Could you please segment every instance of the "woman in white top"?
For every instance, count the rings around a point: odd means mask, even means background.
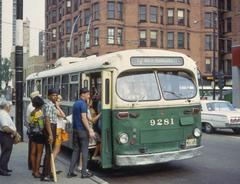
[[[63,141],[62,137],[62,133],[65,132],[66,117],[65,114],[60,107],[62,98],[61,95],[58,95],[58,98],[55,105],[56,106],[58,119],[57,123],[56,140],[55,145],[53,151],[53,155],[55,160],[57,156],[61,149],[61,145]]]
[[[13,145],[15,139],[21,139],[21,136],[17,133],[16,128],[16,127],[9,114],[11,107],[11,103],[5,100],[2,100],[0,103],[0,144],[1,148],[0,161],[0,175],[4,176],[8,176],[12,175],[9,173],[13,171],[8,168],[8,162],[9,162],[12,151]]]

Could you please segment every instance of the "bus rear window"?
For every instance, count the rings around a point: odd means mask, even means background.
[[[153,101],[158,100],[160,99],[160,95],[156,79],[154,73],[127,73],[119,76],[117,80],[117,84],[116,89],[118,94],[120,98],[126,101]]]

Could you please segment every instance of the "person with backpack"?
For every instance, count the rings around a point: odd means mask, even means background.
[[[31,153],[30,155],[32,167],[32,174],[35,178],[39,178],[42,176],[41,175],[39,171],[41,159],[42,158],[43,148],[45,140],[44,131],[43,133],[44,128],[44,124],[42,108],[44,104],[44,100],[41,97],[37,96],[36,97],[32,99],[32,104],[34,108],[35,109],[31,112],[30,119],[30,124],[29,122],[30,131],[29,135],[31,138]]]

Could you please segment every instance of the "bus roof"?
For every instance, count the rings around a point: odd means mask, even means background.
[[[27,80],[51,76],[53,76],[71,73],[75,73],[80,71],[84,71],[88,70],[106,68],[117,68],[118,70],[122,70],[129,69],[129,67],[134,68],[142,68],[140,67],[133,66],[128,62],[122,62],[125,60],[129,61],[131,57],[168,57],[182,57],[184,60],[184,67],[196,67],[196,63],[189,57],[184,54],[167,50],[153,49],[135,49],[129,50],[120,51],[99,56],[91,56],[84,58],[76,58],[72,57],[70,58],[66,57],[58,59],[55,64],[56,68],[55,68],[37,73],[30,74],[27,78]],[[147,67],[152,68],[152,66],[141,66],[145,68]],[[156,68],[160,68],[163,66],[156,66]],[[169,67],[176,68],[176,66],[169,66]],[[177,66],[179,68],[182,66]]]

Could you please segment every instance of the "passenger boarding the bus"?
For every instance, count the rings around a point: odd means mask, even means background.
[[[57,115],[58,119],[57,122],[56,139],[55,148],[54,146],[53,153],[54,158],[55,160],[57,156],[61,149],[61,145],[63,141],[67,141],[68,139],[68,134],[65,130],[66,123],[68,123],[68,121],[66,121],[66,116],[64,112],[62,110],[60,106],[61,106],[62,96],[60,95],[59,94],[57,100],[55,104],[57,111]],[[57,174],[61,172],[63,171],[57,171]]]
[[[90,97],[90,93],[88,89],[86,88],[81,88],[80,91],[80,99],[74,103],[73,108],[72,116],[73,130],[73,151],[69,169],[67,176],[67,177],[71,178],[72,177],[76,177],[77,175],[74,171],[79,159],[80,153],[81,151],[83,155],[83,157],[81,177],[84,178],[88,178],[92,176],[93,176],[93,174],[87,171],[88,157],[88,152],[89,138],[92,139],[96,136],[93,130],[89,125],[89,122],[87,118],[87,106],[86,102]]]
[[[87,102],[88,108],[87,113],[87,117],[89,121],[89,125],[90,127],[94,127],[94,126],[97,122],[99,118],[101,115],[101,113],[97,114],[93,107],[93,103],[91,99],[90,98]],[[89,139],[90,143],[95,141],[97,142],[96,149],[97,149],[98,144],[99,140],[99,136],[97,132],[95,132],[95,138],[96,138],[95,140],[91,139],[90,140]],[[81,172],[82,170],[82,153],[80,153],[80,157],[79,162],[78,171]],[[92,160],[98,160],[96,159],[100,160],[100,158],[95,157],[94,159],[92,156]]]

